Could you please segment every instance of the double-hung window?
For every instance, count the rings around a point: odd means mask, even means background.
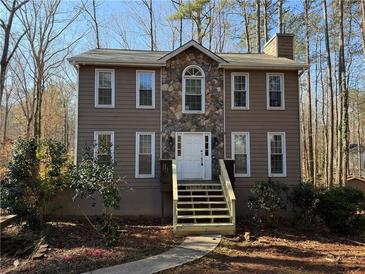
[[[268,163],[269,177],[286,177],[286,149],[285,132],[268,132]]]
[[[249,109],[249,74],[247,73],[233,72],[231,75],[231,105],[232,109]]]
[[[283,110],[285,109],[284,88],[284,74],[282,73],[268,73],[267,75],[267,79],[266,83],[267,87],[267,109],[274,110]]]
[[[115,81],[114,70],[112,69],[96,69],[95,72],[95,107],[102,108],[114,108],[115,102]]]
[[[114,160],[114,132],[112,131],[95,131],[94,134],[94,158],[98,160],[97,161],[101,163],[108,164],[112,163]]]
[[[154,108],[155,106],[155,72],[153,71],[137,71],[136,74],[136,107],[139,108]]]
[[[232,135],[232,157],[235,161],[235,176],[240,177],[250,176],[250,136],[248,132],[233,132]]]
[[[192,65],[184,69],[182,80],[182,89],[183,89],[182,93],[183,99],[182,97],[183,113],[205,113],[205,78],[203,70],[200,67]]]
[[[136,161],[135,174],[137,178],[151,178],[155,176],[155,132],[136,132]]]

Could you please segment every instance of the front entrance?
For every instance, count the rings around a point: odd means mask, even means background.
[[[177,144],[176,147],[177,171],[178,179],[183,180],[211,180],[211,135],[209,132],[199,133],[182,132],[178,132],[176,135]]]

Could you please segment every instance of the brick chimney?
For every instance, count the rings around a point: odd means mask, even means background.
[[[285,57],[293,60],[294,58],[294,36],[293,34],[283,33],[278,33],[268,41],[264,46],[264,53],[272,56],[279,57]]]

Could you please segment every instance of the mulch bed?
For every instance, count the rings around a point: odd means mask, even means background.
[[[271,228],[255,228],[252,226],[240,226],[237,237],[224,237],[218,248],[204,258],[177,268],[165,271],[164,273],[201,273],[273,273],[365,273],[365,236],[350,236],[346,237],[332,234],[321,228],[314,229],[311,231],[302,231],[284,226],[275,229]],[[244,231],[250,231],[250,242],[244,239]]]
[[[65,218],[47,221],[46,234],[42,235],[38,232],[34,232],[26,230],[19,225],[11,225],[3,230],[1,236],[1,262],[0,273],[78,273],[99,268],[123,263],[140,259],[157,254],[177,245],[181,242],[181,238],[175,238],[171,226],[159,226],[159,220],[149,219],[117,219],[118,224],[119,240],[116,246],[111,248],[107,248],[104,240],[90,225],[84,218]],[[44,239],[39,246],[47,247],[43,257],[39,259],[32,259],[32,254],[34,255],[36,245],[40,239]]]

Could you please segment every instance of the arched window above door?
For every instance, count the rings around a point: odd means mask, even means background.
[[[195,65],[192,65],[185,68],[183,72],[182,83],[182,101],[183,109],[182,107],[184,113],[205,113],[205,78],[204,71],[200,67]]]

